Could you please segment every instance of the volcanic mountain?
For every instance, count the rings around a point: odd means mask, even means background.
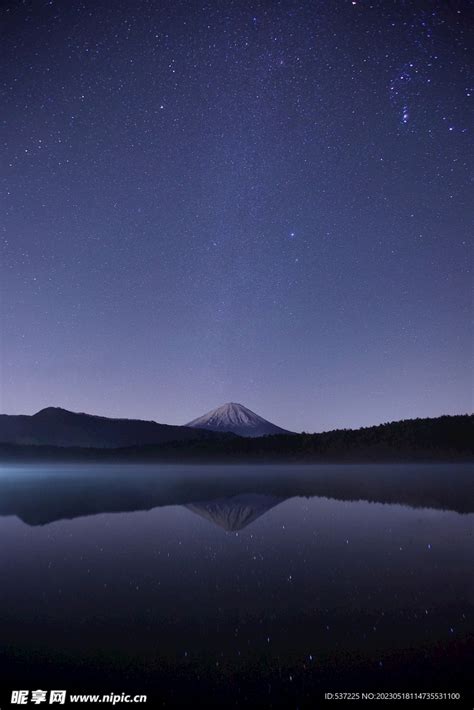
[[[192,440],[207,438],[223,438],[212,432],[199,431],[187,427],[161,424],[154,421],[127,419],[117,419],[83,413],[72,412],[59,407],[48,407],[32,415],[0,415],[0,443],[65,447],[85,447],[108,448],[134,447],[158,445],[170,442]]]
[[[186,426],[194,428],[210,430],[216,432],[230,432],[243,437],[258,437],[267,435],[284,434],[294,433],[281,428],[274,424],[266,420],[242,405],[237,403],[227,403],[189,422]]]

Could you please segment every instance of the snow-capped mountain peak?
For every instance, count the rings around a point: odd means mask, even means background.
[[[214,431],[231,432],[246,437],[257,437],[272,434],[283,434],[289,432],[266,420],[241,404],[232,402],[223,405],[193,420],[186,425],[190,427],[206,429]]]

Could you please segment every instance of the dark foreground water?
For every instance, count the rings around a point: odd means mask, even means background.
[[[324,693],[431,692],[460,694],[461,699],[412,700],[416,707],[472,707],[473,647],[474,492],[472,467],[464,466],[357,466],[273,467],[49,467],[5,468],[0,474],[0,587],[1,641],[0,662],[2,707],[8,707],[12,689],[64,689],[69,692],[147,693],[147,707],[334,707],[335,701],[324,700]],[[379,702],[358,700],[344,702],[346,707],[376,707]],[[408,700],[383,705],[412,707]]]

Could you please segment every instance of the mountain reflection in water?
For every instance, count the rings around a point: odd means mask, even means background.
[[[185,508],[217,525],[227,531],[238,531],[243,529],[284,500],[270,495],[254,494],[243,494],[235,496],[208,501],[202,501],[186,504]]]
[[[7,467],[0,471],[0,515],[16,515],[29,525],[42,525],[58,520],[102,513],[147,510],[160,506],[183,505],[209,519],[226,519],[222,527],[233,531],[242,521],[247,525],[279,502],[294,497],[325,497],[340,500],[360,500],[448,510],[464,513],[474,512],[473,470],[471,465],[379,465],[280,466],[45,466]]]

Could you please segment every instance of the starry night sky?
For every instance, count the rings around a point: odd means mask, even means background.
[[[314,431],[471,410],[471,274],[469,156],[473,141],[470,108],[474,92],[467,35],[474,7],[470,2],[336,0],[306,1],[59,0],[50,1],[3,2],[1,13],[2,118],[1,209],[1,411],[28,414],[48,405],[113,416],[149,418],[168,423],[183,423],[227,401],[237,401],[288,429]]]

